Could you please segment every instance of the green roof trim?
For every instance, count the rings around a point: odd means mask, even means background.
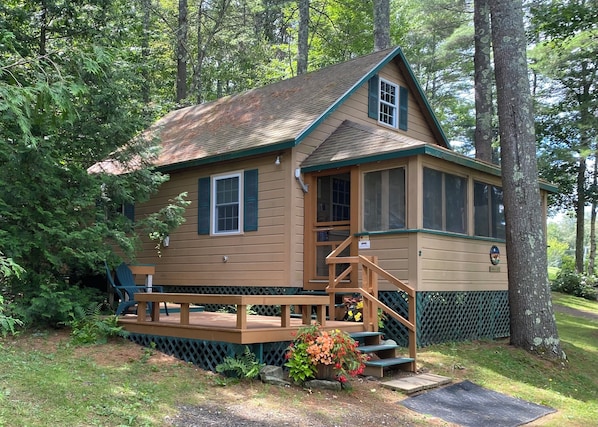
[[[199,159],[156,167],[156,170],[163,172],[167,172],[210,164],[243,158],[271,153],[279,152],[283,150],[291,148],[295,146],[295,140],[287,140],[276,144],[253,148],[246,150],[242,150]]]
[[[455,164],[496,176],[501,177],[501,170],[499,166],[490,164],[441,148],[428,144],[420,146],[396,151],[358,158],[354,158],[325,164],[301,168],[302,173],[313,172],[363,164],[410,157],[420,155],[428,155]],[[558,192],[558,187],[550,183],[544,181],[540,181],[540,188],[546,191],[555,193]]]
[[[454,237],[470,240],[486,241],[494,243],[504,243],[507,241],[505,239],[501,239],[484,236],[474,236],[452,232],[448,232],[440,230],[424,229],[396,229],[394,230],[383,231],[367,232],[361,232],[353,234],[357,237],[362,236],[393,235],[400,234],[413,234],[417,233],[430,234],[451,237],[456,238]]]
[[[301,131],[296,139],[296,146],[315,129],[331,114],[342,105],[344,101],[350,97],[356,90],[364,84],[374,75],[376,75],[379,71],[396,57],[398,52],[403,60],[404,60],[400,47],[396,47],[367,74],[360,79],[333,104],[321,114],[318,118],[302,131]]]
[[[444,133],[436,116],[427,100],[425,95],[400,47],[396,47],[368,73],[355,83],[352,87],[313,122],[298,135],[295,145],[297,145],[325,120],[331,114],[342,105],[344,101],[348,98],[360,87],[368,82],[373,76],[377,75],[379,71],[398,56],[402,61],[417,92],[435,125],[446,147],[450,149],[450,145]]]

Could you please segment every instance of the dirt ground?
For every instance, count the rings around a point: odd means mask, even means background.
[[[285,387],[284,391],[277,386],[265,385],[256,380],[248,386],[246,383],[230,384],[224,387],[214,384],[203,394],[203,400],[196,405],[181,406],[175,416],[165,416],[164,426],[188,427],[193,426],[253,427],[304,426],[316,427],[395,426],[454,426],[449,423],[412,412],[398,403],[407,396],[402,393],[382,388],[378,380],[373,378],[351,379],[352,391],[307,390],[297,386]],[[94,359],[98,365],[124,365],[148,355],[144,348],[128,341],[123,344],[106,344],[111,347],[101,346],[76,347],[75,352],[77,356]],[[36,339],[30,337],[18,344],[25,350],[29,348],[51,353],[69,340],[68,331],[57,331]],[[147,363],[159,365],[185,363],[155,350]],[[218,374],[201,370],[202,375],[213,376]],[[264,400],[264,393],[269,393],[268,398]]]

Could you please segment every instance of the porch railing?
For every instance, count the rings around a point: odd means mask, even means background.
[[[360,293],[363,301],[363,323],[364,331],[378,331],[378,310],[395,319],[408,329],[408,345],[409,357],[413,359],[412,366],[414,372],[416,364],[416,295],[415,290],[379,266],[375,256],[367,257],[362,255],[343,257],[339,255],[353,243],[354,236],[350,236],[325,258],[329,268],[329,283],[326,290],[330,298],[330,307],[334,307],[337,293]],[[378,277],[383,278],[407,295],[408,311],[408,320],[378,299]],[[362,276],[356,287],[342,287],[344,279],[348,277],[351,272],[361,267]],[[337,264],[350,264],[347,268],[337,275]],[[334,316],[332,309],[330,316]]]

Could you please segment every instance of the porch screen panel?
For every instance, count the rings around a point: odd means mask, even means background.
[[[446,216],[446,225],[445,230],[447,231],[459,233],[465,233],[467,225],[467,180],[464,178],[449,174],[445,174],[445,194]]]
[[[446,231],[465,234],[467,231],[467,190],[468,182],[466,178],[446,173],[428,168],[424,168],[424,180],[423,185],[424,189],[423,224],[424,228]]]
[[[474,235],[479,236],[492,237],[501,239],[505,239],[505,227],[504,210],[502,188],[475,181],[474,186]]]
[[[367,231],[384,231],[394,229],[400,229],[405,227],[405,172],[404,168],[397,168],[388,170],[369,172],[364,175],[364,229]]]
[[[442,202],[443,198],[442,183],[442,173],[432,169],[424,168],[423,175],[424,199],[423,204],[423,224],[424,228],[442,230],[442,219],[443,209]]]

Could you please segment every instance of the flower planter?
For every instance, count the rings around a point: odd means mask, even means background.
[[[316,375],[316,379],[325,380],[332,380],[336,379],[335,374],[333,369],[333,365],[318,364],[316,367],[317,369]]]

